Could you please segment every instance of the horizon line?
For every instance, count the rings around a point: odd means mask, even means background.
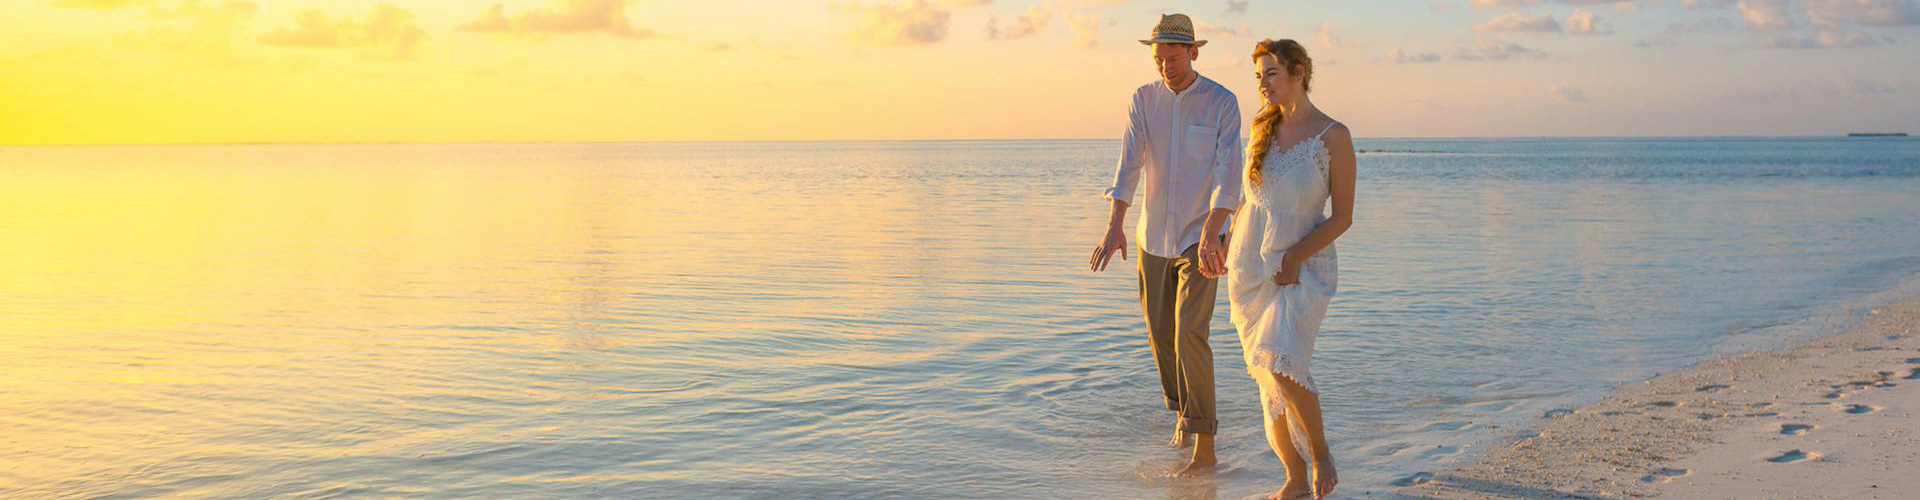
[[[870,142],[893,143],[924,142],[993,142],[1119,141],[1120,138],[1058,137],[1054,138],[971,138],[949,139],[715,139],[693,140],[478,140],[456,141],[315,141],[309,142],[277,141],[204,142],[40,143],[0,143],[0,148],[85,147],[243,146],[286,146],[305,145],[328,146],[379,145],[493,145],[530,144],[653,144],[800,143],[847,143]],[[1570,135],[1375,137],[1361,137],[1360,140],[1508,140],[1531,139],[1727,139],[1750,138],[1849,138],[1851,134],[1907,134],[1907,132],[1846,132],[1820,135],[1798,134],[1704,135]],[[1856,138],[1888,138],[1884,137],[1851,137]]]

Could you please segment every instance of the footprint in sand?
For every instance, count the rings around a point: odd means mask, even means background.
[[[1910,370],[1910,373],[1903,379],[1912,380],[1920,380],[1920,368],[1914,368]]]
[[[1786,435],[1803,435],[1809,432],[1814,426],[1803,424],[1782,424],[1780,428],[1780,433]]]
[[[1642,477],[1641,481],[1649,483],[1664,483],[1669,482],[1677,478],[1686,476],[1690,474],[1690,470],[1686,469],[1672,468],[1663,468],[1655,471]]]
[[[1806,452],[1797,449],[1786,452],[1774,457],[1766,459],[1767,461],[1775,463],[1790,463],[1819,458],[1819,453]]]
[[[1913,358],[1908,358],[1905,362],[1916,364],[1920,364],[1920,357],[1917,357]]]
[[[1673,408],[1681,405],[1680,404],[1672,401],[1658,401],[1656,402],[1647,403],[1642,406],[1647,406],[1663,408]]]
[[[1729,386],[1721,384],[1708,384],[1696,388],[1696,392],[1708,392],[1728,389]]]
[[[1426,472],[1420,472],[1401,477],[1390,481],[1390,485],[1402,487],[1411,486],[1427,483],[1432,480],[1433,474]]]
[[[1778,412],[1766,411],[1762,412],[1753,412],[1745,414],[1744,416],[1749,417],[1773,417],[1778,415]]]
[[[1372,449],[1369,453],[1375,456],[1391,456],[1413,445],[1406,443],[1390,443],[1388,444],[1379,446]]]
[[[1863,414],[1875,411],[1879,408],[1870,405],[1850,404],[1838,409],[1844,413],[1853,414]]]
[[[1542,418],[1549,419],[1553,419],[1572,414],[1575,412],[1569,409],[1553,409],[1545,412],[1542,416]],[[1920,373],[1920,369],[1916,369],[1916,373]]]

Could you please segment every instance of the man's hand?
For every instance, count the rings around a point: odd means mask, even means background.
[[[1200,241],[1197,253],[1200,261],[1200,272],[1207,278],[1216,279],[1226,273],[1226,251],[1227,245],[1224,238],[1203,236]]]
[[[1108,229],[1102,242],[1094,250],[1090,263],[1090,269],[1095,272],[1104,271],[1116,251],[1123,260],[1127,260],[1127,243],[1124,230],[1117,226],[1113,226]]]

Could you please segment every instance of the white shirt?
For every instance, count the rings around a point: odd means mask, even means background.
[[[1105,191],[1106,198],[1132,204],[1136,189],[1144,179],[1146,189],[1136,236],[1142,252],[1170,259],[1201,240],[1206,215],[1213,208],[1235,209],[1241,200],[1242,153],[1240,143],[1240,116],[1235,95],[1207,77],[1197,76],[1185,91],[1176,93],[1161,80],[1139,87],[1133,95],[1128,114],[1130,122],[1111,188]]]

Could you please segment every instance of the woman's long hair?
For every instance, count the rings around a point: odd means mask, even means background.
[[[1275,132],[1284,119],[1279,105],[1269,102],[1252,120],[1247,169],[1247,179],[1257,189],[1262,181],[1264,161],[1272,146]],[[1291,39],[1274,40],[1268,39],[1256,43],[1252,57],[1256,65],[1262,56],[1273,55],[1290,77],[1304,71],[1302,91],[1309,91],[1313,70],[1312,61],[1301,44]]]

